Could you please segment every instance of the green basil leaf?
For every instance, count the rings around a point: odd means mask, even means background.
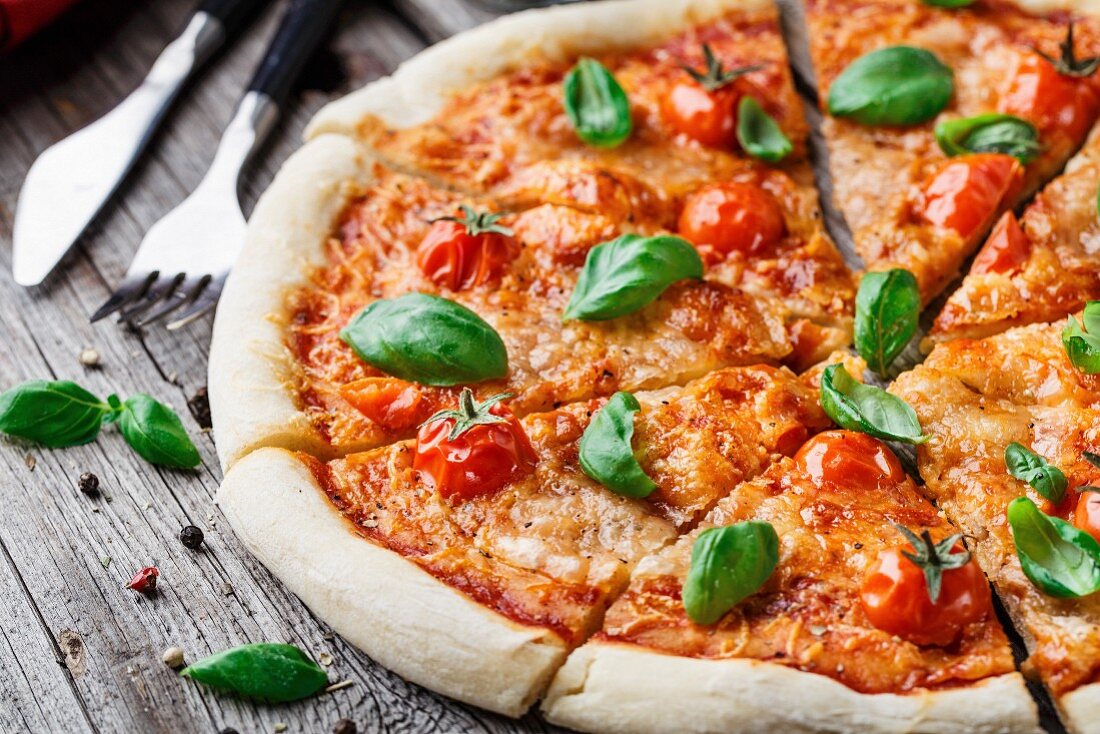
[[[857,292],[854,341],[858,352],[872,370],[883,376],[891,364],[912,338],[917,329],[921,304],[919,288],[916,279],[908,270],[895,269],[883,272],[869,272],[864,274]]]
[[[1012,442],[1005,448],[1004,459],[1009,473],[1014,477],[1028,483],[1045,498],[1056,504],[1063,499],[1067,484],[1066,478],[1061,470],[1047,462],[1044,458],[1018,442]]]
[[[645,237],[633,234],[627,234],[593,248],[589,252],[573,293],[563,315],[564,320],[577,320],[594,321],[611,319],[638,311],[655,300],[671,284],[684,278],[702,278],[703,264],[697,251],[691,243],[679,237],[668,235]]]
[[[563,83],[564,105],[568,117],[580,139],[588,145],[607,148],[618,146],[630,136],[633,126],[629,100],[625,92],[608,69],[599,62],[590,58],[581,58],[565,78]]]
[[[828,98],[828,110],[833,116],[850,118],[865,125],[905,126],[925,122],[935,117],[950,101],[954,88],[951,69],[945,65],[932,53],[924,49],[906,46],[893,46],[871,52],[860,57],[847,66],[830,87]]]
[[[648,496],[657,486],[645,473],[632,450],[631,441],[634,430],[634,417],[640,406],[636,398],[628,392],[616,392],[595,415],[584,432],[579,443],[579,462],[585,474],[615,492],[629,497],[640,498]]]
[[[778,124],[761,106],[752,96],[743,96],[739,104],[736,134],[741,147],[752,156],[773,163],[781,160],[794,150],[792,144]]]
[[[1100,374],[1100,301],[1090,301],[1085,305],[1082,324],[1074,316],[1070,316],[1062,334],[1064,348],[1071,363],[1078,369],[1088,374]]]
[[[294,701],[313,695],[327,686],[328,679],[325,671],[294,645],[274,643],[257,643],[243,645],[211,655],[184,668],[180,674],[217,689],[264,702],[279,703]]]
[[[200,455],[188,435],[178,415],[169,407],[144,394],[136,394],[126,399],[118,419],[119,428],[126,442],[143,458],[153,464],[175,468],[192,468],[200,463]]]
[[[395,377],[427,385],[446,386],[503,378],[508,372],[507,352],[503,341],[494,329],[470,309],[443,298],[419,293],[413,293],[396,298],[379,300],[360,311],[340,333],[340,337],[365,362]]]
[[[747,521],[729,526],[710,528],[700,533],[693,545],[690,567],[682,592],[684,608],[690,618],[697,624],[708,625],[716,622],[739,602],[759,590],[771,575],[778,563],[778,536],[772,525],[761,521]]]
[[[1012,531],[1017,554],[1024,572],[1034,585],[1048,595],[1061,598],[1074,598],[1092,594],[1100,590],[1100,544],[1086,532],[1059,518],[1043,514],[1029,498],[1019,496],[1009,504],[1007,514]]]
[[[0,431],[11,435],[30,440],[51,448],[58,448],[84,444],[96,439],[105,418],[112,414],[111,407],[83,388],[73,382],[36,380],[23,383],[0,395]]]
[[[922,0],[927,5],[936,7],[951,8],[959,8],[966,7],[972,4],[976,0]]]
[[[900,398],[874,386],[860,383],[851,376],[842,364],[833,364],[826,368],[821,379],[821,405],[828,416],[842,428],[859,431],[880,439],[894,440],[914,444],[923,443],[929,438],[923,434],[918,418],[912,408]]]
[[[1027,121],[1011,115],[995,113],[989,113],[967,118],[947,120],[935,125],[935,137],[942,151],[949,156],[981,152],[1000,153],[1015,156],[1024,166],[1041,153],[1037,129]]]

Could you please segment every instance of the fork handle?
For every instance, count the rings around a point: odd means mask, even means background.
[[[247,89],[268,96],[281,108],[286,99],[292,86],[306,63],[325,34],[343,0],[290,0],[276,33],[265,53],[262,61]]]
[[[206,0],[198,7],[198,12],[203,12],[215,19],[221,24],[221,28],[225,38],[230,38],[236,35],[253,16],[259,8],[268,4],[268,0]]]

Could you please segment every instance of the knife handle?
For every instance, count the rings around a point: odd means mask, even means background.
[[[283,105],[295,80],[325,34],[343,0],[290,0],[276,33],[265,53],[262,61],[247,89],[268,96],[279,106]]]
[[[258,9],[268,4],[268,0],[204,0],[196,12],[202,12],[218,20],[222,26],[224,37],[229,38],[236,34],[254,15]]]

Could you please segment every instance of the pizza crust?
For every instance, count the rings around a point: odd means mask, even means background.
[[[1036,707],[1019,673],[1006,674],[968,687],[908,694],[861,694],[825,676],[808,673],[774,663],[742,659],[714,660],[671,656],[628,644],[593,641],[575,650],[553,680],[541,708],[551,722],[584,731],[619,732],[626,734],[670,732],[737,732],[741,734],[844,732],[936,733],[966,731],[975,734],[1019,734],[1039,732]]]
[[[1069,730],[1078,734],[1094,734],[1100,731],[1100,683],[1092,683],[1078,688],[1062,696],[1056,701],[1064,722]]]
[[[405,128],[429,121],[440,111],[452,93],[468,86],[494,78],[537,56],[548,61],[567,61],[580,54],[595,54],[657,43],[680,30],[734,10],[757,10],[772,7],[770,0],[686,0],[678,3],[665,0],[607,0],[531,10],[505,16],[444,40],[403,63],[391,76],[385,77],[323,107],[310,122],[305,133],[307,139],[327,133],[353,134],[367,116],[376,116],[390,127]]]
[[[217,502],[245,546],[294,593],[339,634],[387,668],[409,680],[447,696],[510,716],[520,716],[535,700],[565,658],[566,644],[557,634],[542,628],[521,626],[489,610],[422,570],[419,566],[361,537],[332,505],[306,465],[284,449],[261,449],[240,460],[226,476],[217,493]]]
[[[288,159],[258,203],[250,219],[244,248],[225,286],[215,318],[209,363],[208,387],[218,455],[224,472],[244,455],[264,445],[305,451],[320,457],[330,456],[333,450],[298,407],[293,388],[300,368],[285,344],[279,314],[284,313],[287,290],[304,283],[309,268],[325,264],[325,243],[335,220],[356,188],[370,184],[372,176],[358,145],[344,136],[328,135],[314,139]]]

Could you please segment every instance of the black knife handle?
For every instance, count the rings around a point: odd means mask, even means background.
[[[221,24],[227,39],[233,37],[246,23],[252,19],[260,8],[268,4],[268,0],[204,0],[198,9],[199,12],[204,12],[218,20]]]
[[[247,89],[269,96],[278,106],[282,106],[294,82],[316,47],[325,35],[343,0],[290,0],[276,33],[265,53],[262,61]]]

